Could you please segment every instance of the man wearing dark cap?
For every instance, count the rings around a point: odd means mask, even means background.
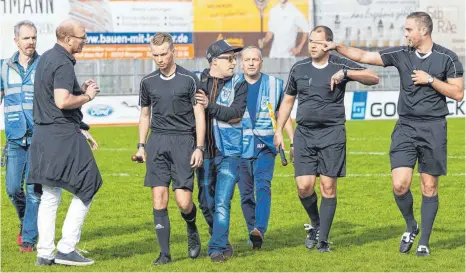
[[[83,115],[80,109],[82,105],[94,99],[100,89],[93,80],[88,80],[80,87],[76,78],[74,68],[76,61],[72,54],[81,52],[87,38],[84,27],[76,21],[66,20],[59,25],[56,31],[57,43],[54,47],[43,54],[37,66],[34,84],[35,93],[33,103],[34,132],[30,149],[30,167],[28,183],[33,184],[41,184],[43,192],[39,209],[37,222],[39,235],[39,239],[37,247],[37,265],[51,265],[55,263],[66,265],[82,266],[93,264],[94,261],[83,256],[78,252],[76,246],[80,239],[82,226],[94,196],[102,185],[102,179],[91,150],[86,141],[86,137],[79,128],[82,123]],[[63,188],[74,195],[62,228],[62,237],[57,245],[57,252],[55,256],[55,232],[56,216]]]
[[[233,256],[233,250],[228,241],[230,217],[230,207],[235,185],[238,180],[239,167],[242,150],[242,136],[241,119],[246,108],[247,90],[247,82],[238,75],[234,75],[234,70],[236,66],[236,53],[242,50],[242,48],[234,47],[224,40],[220,40],[211,44],[207,51],[207,58],[211,66],[199,74],[201,91],[196,95],[196,100],[206,108],[206,141],[203,168],[199,168],[197,172],[199,187],[199,201],[201,209],[209,226],[209,232],[212,236],[209,243],[208,252],[213,262],[224,262],[226,257]]]

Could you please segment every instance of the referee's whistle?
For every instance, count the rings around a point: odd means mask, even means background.
[[[138,163],[143,163],[144,161],[142,157],[140,156],[133,155],[131,158],[132,161],[136,161]]]

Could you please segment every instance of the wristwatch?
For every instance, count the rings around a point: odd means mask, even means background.
[[[145,144],[143,143],[138,143],[137,145],[137,149],[139,149],[141,147],[145,148]]]
[[[429,74],[428,80],[428,84],[431,85],[432,85],[432,84],[434,80],[434,78],[430,75]]]
[[[344,74],[344,78],[348,78],[347,77],[348,70],[345,66],[342,70]]]
[[[198,149],[202,151],[203,153],[205,151],[205,147],[203,146],[196,146],[196,149]]]

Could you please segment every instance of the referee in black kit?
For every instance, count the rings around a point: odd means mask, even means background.
[[[174,49],[172,37],[167,33],[158,33],[151,40],[150,47],[154,60],[159,68],[142,79],[140,89],[140,98],[141,112],[139,124],[139,139],[137,157],[141,157],[146,161],[146,144],[147,133],[150,125],[151,133],[147,141],[147,154],[145,186],[152,187],[154,225],[161,251],[159,257],[154,261],[154,265],[166,264],[171,262],[170,247],[170,223],[167,208],[169,196],[168,187],[173,180],[172,187],[175,193],[175,199],[183,217],[187,224],[188,242],[188,256],[195,259],[200,255],[201,244],[196,224],[196,207],[192,200],[192,194],[194,183],[194,168],[202,167],[205,132],[205,118],[204,107],[196,103],[195,96],[199,83],[197,76],[174,62]]]
[[[86,140],[80,129],[83,117],[80,107],[93,99],[100,90],[94,81],[88,80],[80,87],[76,78],[74,68],[76,61],[72,54],[81,52],[87,38],[84,27],[80,23],[73,20],[66,20],[56,28],[57,43],[54,47],[43,54],[37,66],[34,84],[35,95],[33,105],[33,114],[35,126],[35,132],[32,138],[30,154],[30,170],[28,184],[42,184],[43,192],[38,214],[38,223],[39,239],[37,247],[37,265],[51,265],[55,262],[59,264],[80,266],[93,264],[94,261],[83,256],[76,250],[76,246],[80,239],[81,230],[92,200],[102,184],[102,179],[91,150]],[[56,215],[61,196],[62,188],[74,194],[62,230],[62,238],[57,245],[57,254],[54,256],[55,244],[55,231]]]
[[[275,138],[275,145],[283,145],[282,130],[290,114],[296,95],[298,95],[297,121],[298,125],[294,136],[295,170],[296,183],[300,200],[311,221],[311,225],[305,223],[305,229],[308,233],[305,242],[306,247],[312,249],[317,245],[318,252],[329,252],[328,237],[333,220],[337,205],[337,178],[346,176],[346,140],[344,100],[346,85],[349,81],[356,81],[368,85],[377,84],[379,80],[375,72],[365,68],[354,62],[323,51],[324,46],[320,43],[327,41],[333,41],[333,32],[327,26],[317,26],[310,32],[309,45],[310,57],[298,62],[292,67],[285,90],[285,97],[280,108],[279,116]],[[318,200],[314,187],[318,176],[320,176],[320,188],[322,196],[319,215],[317,206]]]
[[[433,28],[432,18],[425,12],[414,12],[407,16],[405,24],[405,35],[409,45],[386,49],[379,52],[368,52],[358,49],[332,43],[326,43],[326,50],[336,49],[339,53],[355,61],[380,66],[395,66],[399,73],[401,86],[398,104],[399,119],[392,134],[392,140],[390,148],[390,158],[392,173],[392,182],[395,201],[406,222],[407,228],[401,239],[399,252],[406,253],[411,249],[415,238],[419,232],[419,227],[413,212],[413,197],[410,191],[414,166],[418,160],[418,171],[420,171],[422,196],[421,219],[422,233],[416,252],[417,256],[430,256],[429,240],[439,203],[438,192],[438,184],[439,176],[447,174],[447,122],[445,118],[449,113],[446,101],[446,97],[459,101],[463,100],[464,92],[463,67],[455,53],[448,49],[433,42],[431,36]]]

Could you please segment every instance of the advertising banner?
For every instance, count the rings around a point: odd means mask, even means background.
[[[139,96],[133,95],[131,96],[98,96],[92,101],[84,105],[81,110],[84,116],[83,121],[89,124],[104,124],[109,125],[130,124],[134,124],[138,123],[140,113]],[[360,92],[346,92],[344,101],[347,120],[366,120],[389,119],[398,119],[397,107],[399,91],[380,91],[370,92],[362,91]],[[466,101],[457,102],[447,98],[449,113],[448,118],[466,117]],[[4,130],[4,113],[3,104],[0,107],[0,129]],[[292,111],[291,118],[296,119],[296,111]]]
[[[418,0],[314,0],[316,9],[316,25],[325,25],[331,28],[334,33],[334,40],[338,43],[343,43],[347,45],[365,48],[371,50],[377,50],[383,48],[402,45],[406,44],[404,36],[404,25],[407,15],[419,9]]]
[[[432,34],[434,42],[446,47],[454,52],[459,56],[465,56],[465,36],[466,32],[465,25],[465,15],[466,13],[464,0],[450,0],[441,2],[433,0],[420,0],[420,9],[428,13],[432,17],[433,23],[433,32]]]
[[[31,20],[36,26],[38,31],[37,50],[40,54],[51,48],[56,42],[56,38],[55,31],[58,24],[69,17],[68,11],[70,10],[70,1],[67,0],[63,1],[44,0],[30,1],[14,1],[6,0],[0,2],[0,36],[2,40],[0,44],[0,58],[9,58],[18,50],[14,40],[14,27],[17,22],[24,20]]]
[[[92,60],[109,59],[151,58],[151,54],[148,46],[151,36],[158,32],[168,32],[173,35],[177,58],[194,58],[193,21],[192,0],[145,0],[141,1],[107,0],[57,0],[15,1],[6,0],[0,2],[0,37],[4,39],[0,45],[0,58],[8,58],[17,50],[14,40],[14,25],[22,20],[31,20],[38,28],[37,52],[42,53],[51,48],[56,42],[55,30],[59,23],[69,18],[73,18],[83,24],[88,36],[87,44],[81,53],[74,55],[78,59]]]
[[[397,107],[399,94],[399,91],[382,91],[368,92],[362,91],[360,92],[347,92],[345,95],[345,107],[347,120],[363,120],[386,119],[398,119]],[[461,117],[465,118],[466,108],[466,104],[464,99],[460,102],[447,98],[447,102],[449,113],[448,118]]]
[[[97,97],[91,102],[82,106],[83,121],[89,124],[134,124],[138,123],[140,114],[139,100],[139,96],[111,96],[105,97]]]
[[[253,45],[263,47],[263,55],[274,58],[283,58],[307,55],[307,36],[303,37],[302,32],[308,33],[312,25],[312,0],[238,0],[234,1],[226,0],[193,0],[195,53],[196,57],[204,57],[207,48],[214,40],[225,39],[231,44],[237,46]],[[269,31],[272,39],[267,44],[261,41]],[[301,42],[302,47],[298,48]]]

